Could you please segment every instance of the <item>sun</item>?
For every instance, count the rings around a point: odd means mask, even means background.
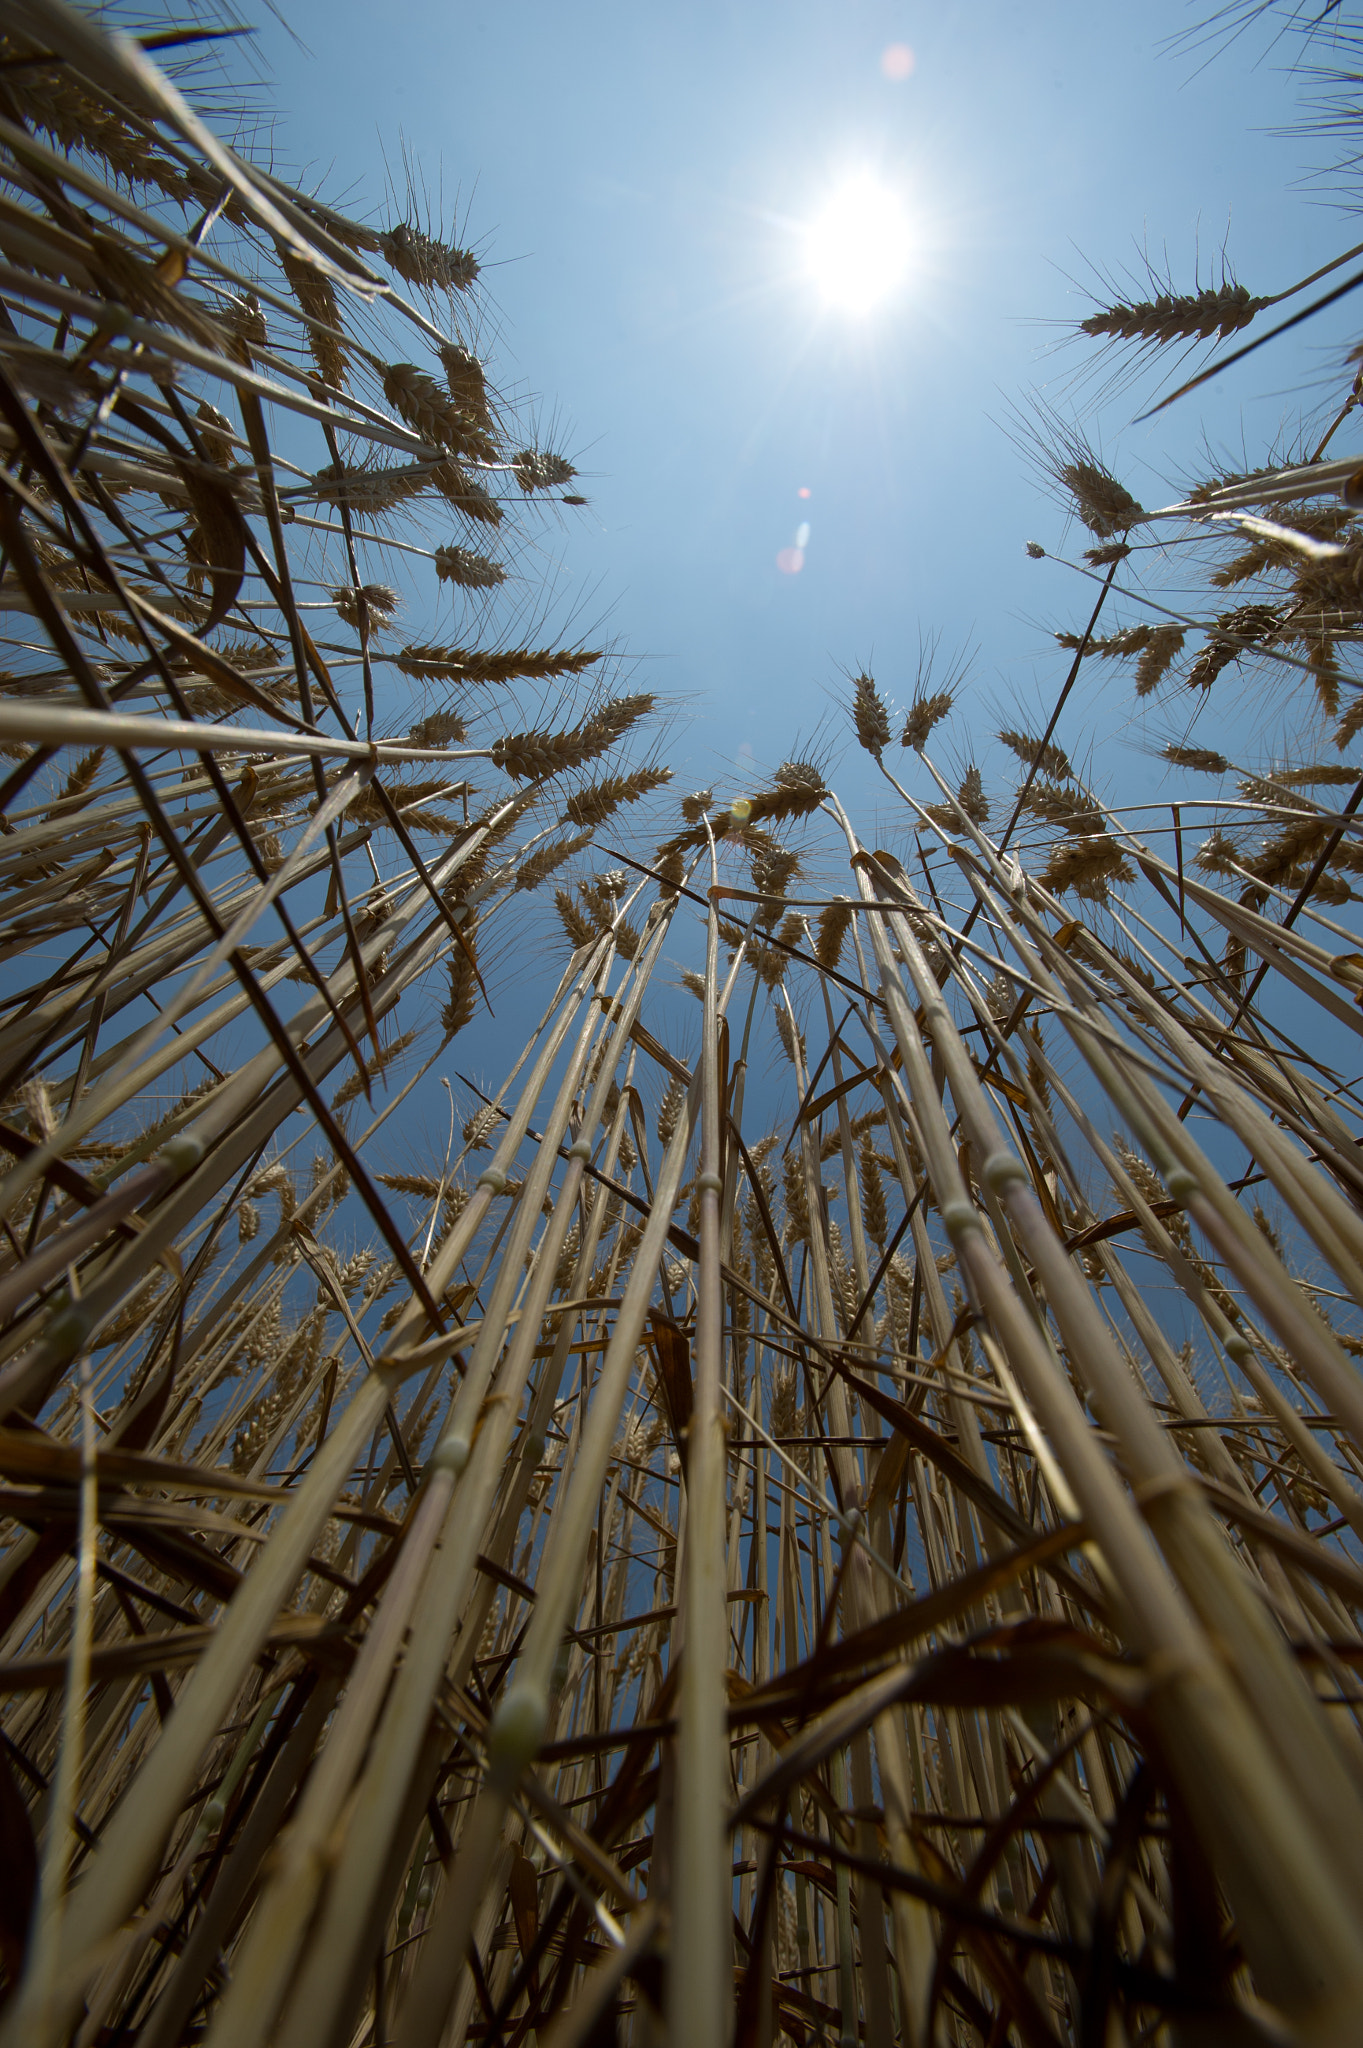
[[[901,283],[912,251],[912,231],[897,195],[866,175],[849,180],[837,191],[806,229],[805,254],[807,269],[828,304],[853,315],[867,314]]]

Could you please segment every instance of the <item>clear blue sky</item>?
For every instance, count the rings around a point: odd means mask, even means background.
[[[307,54],[269,25],[261,38],[276,84],[281,158],[357,208],[383,213],[386,177],[401,183],[404,151],[420,167],[432,213],[486,256],[481,335],[502,384],[535,394],[557,438],[583,469],[592,510],[545,536],[544,569],[557,573],[561,616],[604,625],[685,715],[668,753],[690,780],[711,781],[748,750],[765,767],[826,716],[841,668],[867,663],[900,702],[910,690],[920,628],[978,644],[975,716],[986,733],[1002,701],[1047,702],[1062,673],[1047,629],[1074,624],[1087,593],[1065,572],[1024,559],[1024,539],[1059,543],[1064,523],[999,427],[1009,403],[1037,384],[1062,406],[1091,345],[1054,349],[1065,323],[1093,309],[1073,281],[1136,266],[1143,242],[1181,285],[1220,280],[1221,247],[1252,291],[1276,291],[1345,244],[1348,224],[1299,182],[1311,139],[1273,135],[1294,104],[1285,45],[1255,29],[1214,60],[1169,42],[1196,18],[1184,4],[900,6],[881,0],[652,6],[531,0],[457,6],[288,0],[284,10]],[[902,195],[924,249],[901,293],[867,321],[828,312],[802,268],[799,230],[849,171],[865,166]],[[1269,435],[1300,406],[1312,357],[1301,350],[1258,357],[1201,411],[1227,446]],[[1137,392],[1101,406],[1103,447],[1140,499],[1157,503],[1194,455],[1196,410],[1126,432]],[[1126,717],[1121,685],[1076,710],[1069,737],[1109,732]],[[774,561],[806,517],[812,530],[802,573],[782,576]],[[880,59],[893,42],[913,49],[912,75],[888,81]]]

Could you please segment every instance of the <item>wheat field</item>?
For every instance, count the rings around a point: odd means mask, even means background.
[[[898,822],[898,856],[798,751],[764,786],[673,794],[661,708],[607,650],[528,632],[536,600],[500,606],[547,508],[581,503],[572,469],[489,384],[473,343],[479,260],[417,217],[368,226],[289,186],[200,102],[208,18],[141,40],[57,0],[0,12],[0,1234],[0,2048],[462,2048],[724,2048],[1062,2048],[1363,2040],[1363,938],[1359,937],[1363,564],[1353,365],[1313,446],[1146,510],[1058,415],[1035,416],[1034,451],[1082,528],[1089,597],[1044,731],[1006,730],[1016,786],[940,769],[965,716],[961,682],[925,660],[907,706],[860,674],[845,693],[849,741]],[[1300,710],[1301,750],[1246,764],[1171,740],[1167,802],[1114,810],[1055,736],[1084,662],[1128,662],[1133,694],[1204,692],[1254,670]],[[1218,360],[1336,288],[1335,268],[1268,297],[1233,284],[1099,309],[1083,338],[1140,358],[1210,343]],[[536,1022],[462,1125],[446,1084],[496,966],[518,961]],[[1178,610],[1133,585],[1134,553],[1177,547],[1201,564],[1206,603]],[[399,625],[398,555],[454,603],[457,644]],[[682,932],[700,945],[684,1056],[669,1019]]]

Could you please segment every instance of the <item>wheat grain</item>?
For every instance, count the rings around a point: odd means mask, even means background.
[[[1189,687],[1208,689],[1225,667],[1271,635],[1281,623],[1280,614],[1273,606],[1252,605],[1238,608],[1218,618],[1208,643],[1194,662],[1187,679]]]
[[[1162,749],[1162,757],[1176,766],[1210,774],[1221,775],[1229,772],[1230,765],[1226,758],[1213,750],[1182,746],[1172,743]]]
[[[588,786],[568,799],[563,816],[563,822],[593,827],[603,822],[622,806],[633,804],[671,780],[671,771],[665,768],[645,768],[624,776],[611,777]]]
[[[465,292],[471,289],[479,274],[479,263],[471,252],[437,241],[411,223],[400,223],[377,238],[379,248],[385,259],[403,280],[422,289]]]
[[[903,747],[921,751],[936,725],[950,713],[955,701],[953,692],[943,691],[931,695],[915,697],[907,715],[902,735]]]
[[[584,831],[544,846],[528,857],[516,871],[513,886],[515,890],[532,890],[590,842],[591,831]]]
[[[450,396],[456,407],[469,416],[490,434],[493,423],[491,405],[483,366],[470,351],[458,343],[443,342],[438,351]]]
[[[1074,772],[1063,749],[1053,742],[1043,743],[1030,735],[1008,729],[998,732],[998,739],[1026,765],[1055,780],[1069,779]]]
[[[449,450],[455,457],[491,458],[495,450],[481,423],[455,403],[430,374],[407,362],[386,366],[382,382],[384,396],[402,418],[426,443]]]
[[[1064,464],[1059,471],[1060,479],[1072,493],[1076,509],[1084,525],[1102,540],[1127,530],[1141,517],[1141,507],[1131,495],[1103,466],[1091,461],[1075,461]]]
[[[839,904],[829,904],[820,914],[815,952],[820,966],[829,972],[837,969],[846,936],[851,924],[852,910]]]
[[[344,507],[361,517],[377,517],[420,495],[429,486],[430,476],[420,465],[342,465],[334,463],[316,472],[312,480],[312,494],[323,502]]]
[[[864,1223],[867,1233],[882,1251],[890,1234],[883,1181],[872,1141],[868,1135],[862,1139],[859,1155],[859,1176]]]
[[[955,803],[924,805],[926,815],[947,830],[954,832],[960,830],[960,812],[964,812],[967,819],[978,825],[986,823],[989,815],[989,804],[984,794],[982,778],[979,769],[972,765],[967,771],[958,787]]]
[[[488,487],[472,476],[455,460],[444,460],[423,473],[426,481],[433,486],[453,509],[478,524],[499,527],[503,521],[503,509]]]
[[[586,917],[569,892],[561,889],[555,892],[555,904],[561,922],[571,945],[576,949],[589,944],[596,935],[597,928],[593,921]]]
[[[454,543],[436,549],[433,560],[437,575],[442,580],[468,589],[492,589],[505,582],[506,573],[502,564]]]
[[[472,1151],[490,1149],[492,1135],[497,1128],[499,1120],[497,1109],[492,1105],[484,1105],[478,1109],[462,1128],[465,1145]]]
[[[1085,900],[1102,903],[1107,900],[1109,885],[1114,882],[1132,883],[1136,875],[1116,841],[1105,833],[1053,846],[1040,875],[1042,884],[1059,895],[1071,891]]]
[[[779,1039],[788,1060],[797,1067],[804,1062],[804,1039],[795,1026],[789,1012],[783,1004],[778,1002],[774,1007],[774,1015]]]
[[[420,679],[456,680],[479,685],[497,685],[523,679],[537,681],[581,674],[604,658],[599,651],[524,649],[495,652],[487,650],[416,644],[405,647],[394,660],[401,673]]]
[[[817,765],[807,760],[792,758],[782,763],[775,772],[773,781],[777,788],[815,795],[821,797],[827,792],[823,774]]]
[[[1215,289],[1206,287],[1194,294],[1162,294],[1150,301],[1113,305],[1085,318],[1079,325],[1079,331],[1089,337],[1144,341],[1154,346],[1165,346],[1177,340],[1224,338],[1245,328],[1271,300],[1253,297],[1243,285],[1228,281]]]
[[[409,737],[417,746],[432,747],[463,744],[468,739],[468,729],[464,716],[451,710],[431,714],[411,727]]]
[[[875,758],[879,758],[890,739],[890,725],[888,711],[878,692],[873,678],[863,672],[853,680],[853,716],[858,743]]]
[[[374,630],[389,625],[399,606],[398,594],[390,585],[372,584],[346,586],[332,591],[332,597],[337,613],[344,623],[358,631],[362,629],[362,621]]]
[[[345,385],[350,353],[344,339],[339,305],[332,282],[320,269],[297,258],[282,244],[278,244],[280,264],[305,318],[305,335],[310,352],[325,383],[338,390]]]
[[[552,453],[525,448],[513,458],[512,468],[522,492],[528,495],[536,491],[552,488],[560,488],[573,480],[577,472],[564,458]]]

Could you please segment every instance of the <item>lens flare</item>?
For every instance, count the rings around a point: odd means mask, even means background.
[[[852,314],[864,314],[884,300],[902,280],[911,253],[912,237],[899,198],[867,176],[847,182],[832,198],[806,230],[806,260],[810,273],[828,303]]]

